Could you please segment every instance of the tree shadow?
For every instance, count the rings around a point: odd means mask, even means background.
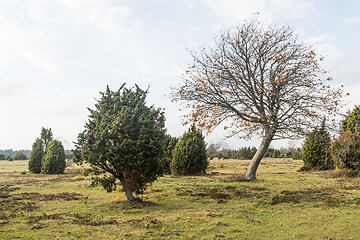
[[[307,202],[309,203],[314,202],[331,207],[336,207],[340,205],[343,201],[336,197],[336,194],[340,192],[332,188],[310,188],[303,190],[294,190],[296,191],[285,190],[271,199],[270,204],[273,205],[284,203],[290,203],[295,204]]]

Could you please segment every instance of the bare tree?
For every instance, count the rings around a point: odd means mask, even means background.
[[[183,83],[173,91],[174,100],[184,100],[187,107],[191,109],[190,114],[184,116],[186,120],[184,124],[191,123],[195,124],[201,129],[210,131],[224,122],[224,129],[230,129],[232,133],[228,137],[235,136],[250,138],[255,134],[262,136],[262,141],[255,155],[251,161],[245,176],[248,179],[255,179],[258,166],[273,139],[296,139],[303,136],[306,131],[320,123],[325,118],[329,118],[338,114],[341,100],[343,96],[341,88],[337,89],[332,88],[326,83],[332,79],[326,76],[326,72],[320,67],[319,62],[323,59],[314,52],[311,46],[298,41],[291,28],[287,26],[279,27],[275,25],[266,26],[254,20],[221,33],[219,37],[215,39],[215,48],[202,47],[199,52],[191,51],[194,62],[190,64],[183,78]]]

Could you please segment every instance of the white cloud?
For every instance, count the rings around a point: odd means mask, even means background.
[[[314,44],[314,47],[320,55],[324,56],[323,67],[334,80],[330,83],[334,86],[337,87],[344,85],[345,92],[349,92],[351,94],[350,97],[345,97],[344,102],[349,104],[347,105],[359,104],[359,100],[358,94],[360,91],[360,85],[359,81],[360,71],[359,65],[360,67],[360,47],[356,46],[356,45],[348,49],[343,46],[339,46],[337,36],[327,36],[323,35],[306,39],[307,43]]]
[[[60,3],[67,7],[71,9],[77,10],[81,10],[82,9],[84,4],[86,4],[87,1],[85,0],[75,0],[77,1],[69,0],[60,0]]]
[[[338,57],[339,53],[339,52],[336,46],[336,37],[334,36],[327,36],[323,35],[321,36],[316,36],[309,38],[305,39],[304,43],[308,44],[314,48],[317,52],[319,54],[324,57],[326,61],[333,61]]]
[[[220,1],[214,0],[176,1],[168,5],[158,1],[78,0],[14,0],[0,2],[0,31],[2,35],[0,39],[0,88],[1,94],[0,108],[4,116],[0,129],[2,136],[0,140],[0,148],[29,148],[43,126],[53,128],[55,135],[71,143],[82,128],[87,115],[86,107],[94,107],[94,97],[108,85],[115,90],[125,81],[130,88],[136,82],[143,88],[150,86],[148,102],[158,107],[166,107],[167,126],[173,135],[181,135],[187,127],[181,127],[180,114],[177,107],[170,103],[170,86],[177,87],[184,66],[192,60],[186,52],[186,48],[193,49],[204,43],[213,45],[213,37],[218,34],[218,30],[246,19],[252,18],[254,13],[260,12],[259,18],[268,21],[291,21],[306,34],[312,31],[321,36],[311,40],[320,42],[315,47],[325,58],[326,68],[330,70],[333,80],[346,78],[354,87],[359,75],[359,50],[355,45],[343,44],[343,49],[339,49],[338,42],[343,37],[336,32],[318,32],[321,27],[311,28],[320,22],[312,21],[324,16],[321,8],[316,7],[320,1],[272,0],[256,0],[248,1],[228,0]],[[358,17],[342,17],[339,25],[351,24],[357,27]],[[206,138],[221,140],[224,133],[220,130]],[[324,2],[325,11],[330,11]],[[352,96],[356,100],[356,91]]]
[[[308,14],[312,6],[310,1],[282,0],[255,0],[249,1],[227,0],[220,1],[216,0],[201,0],[206,4],[219,16],[229,22],[233,24],[237,22],[242,21],[253,18],[254,15],[258,16],[261,19],[265,19],[271,21],[275,19],[282,18],[290,18],[290,19],[303,17],[304,15]]]
[[[131,15],[131,11],[130,8],[126,7],[110,7],[112,8],[108,8],[107,11],[110,15],[117,17],[127,18],[128,17]]]
[[[350,93],[350,97],[349,95],[345,100],[346,106],[346,110],[352,110],[354,107],[354,105],[360,105],[359,92],[360,94],[360,83],[358,83],[348,87],[346,85],[345,87],[345,91]]]
[[[353,47],[355,48],[351,48],[344,52],[338,55],[338,57],[334,63],[332,67],[335,76],[334,77],[344,84],[350,87],[357,86],[359,86],[360,67],[360,47]],[[354,92],[356,97],[359,92]]]
[[[221,1],[213,0],[202,0],[207,5],[219,16],[223,18],[227,21],[232,22],[242,21],[251,17],[254,13],[261,12],[265,9],[266,5],[266,0],[258,0],[246,1],[246,4],[242,1],[232,0],[225,0]]]
[[[270,4],[269,15],[272,15],[273,18],[278,18],[278,16],[286,17],[292,19],[297,19],[302,17],[308,14],[312,7],[312,5],[310,1],[285,0],[270,0],[269,2]]]
[[[95,79],[87,73],[96,71],[99,75],[108,68],[114,68],[119,65],[119,59],[132,56],[135,51],[129,52],[136,47],[136,41],[132,41],[133,36],[131,31],[135,29],[128,19],[131,15],[131,8],[115,5],[108,1],[80,1],[28,1],[24,4],[22,1],[0,2],[0,31],[3,35],[0,39],[0,51],[2,55],[0,59],[0,77],[1,101],[0,106],[2,113],[8,115],[2,122],[0,129],[2,136],[6,136],[0,143],[0,148],[21,146],[23,148],[29,148],[42,126],[52,128],[61,136],[71,142],[82,129],[87,113],[86,107],[93,107],[93,99],[102,89],[93,90],[92,82],[100,79],[102,88],[108,83],[101,78]],[[20,140],[19,133],[24,133]]]
[[[9,100],[9,98],[12,98],[12,100],[16,100],[14,98],[21,96],[21,94],[23,94],[27,87],[27,83],[21,78],[9,76],[4,78],[0,82],[0,100],[2,101]]]
[[[31,26],[31,27],[26,24],[27,18],[23,12],[23,18],[15,18],[9,17],[10,12],[0,6],[0,32],[4,33],[0,39],[0,51],[3,55],[0,59],[0,68],[5,69],[16,69],[20,72],[24,71],[24,68],[32,68],[37,69],[38,73],[54,77],[54,75],[61,76],[58,70],[58,66],[54,59],[60,56],[62,48],[60,42],[60,37],[56,30],[48,29],[43,29],[35,25]]]
[[[352,17],[347,17],[343,20],[344,24],[349,26],[358,25],[360,24],[360,17],[356,16],[350,16]]]
[[[1,136],[6,136],[6,143],[8,147],[15,146],[22,146],[20,148],[29,148],[31,144],[40,133],[41,127],[52,128],[54,135],[67,139],[68,144],[76,139],[78,133],[82,131],[88,114],[87,107],[93,108],[95,103],[94,97],[98,97],[99,93],[92,90],[66,90],[64,91],[54,90],[31,92],[23,91],[18,94],[2,99],[1,110],[3,118],[0,127]],[[4,141],[0,147],[4,146]],[[66,147],[72,147],[71,144]]]

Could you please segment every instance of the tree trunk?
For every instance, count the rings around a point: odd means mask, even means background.
[[[257,151],[251,161],[248,167],[247,171],[245,175],[245,178],[249,180],[255,180],[256,178],[256,172],[261,160],[265,154],[274,136],[275,132],[276,131],[270,131],[272,132],[266,131],[265,130],[265,135]]]
[[[125,193],[128,200],[129,201],[133,201],[137,199],[134,197],[133,192],[128,186],[125,181],[125,179],[120,179],[121,185],[122,183],[123,190]]]

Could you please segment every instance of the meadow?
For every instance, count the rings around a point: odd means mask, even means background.
[[[211,161],[206,175],[179,177],[165,175],[154,182],[142,196],[143,201],[127,202],[125,196],[120,190],[108,193],[99,186],[91,186],[91,177],[85,177],[76,165],[72,165],[66,169],[65,174],[57,175],[38,175],[29,173],[27,169],[27,161],[0,161],[0,239],[156,239],[360,239],[360,180],[356,178],[346,178],[338,171],[323,171],[297,172],[303,162],[287,159],[264,159],[260,165],[257,180],[252,182],[243,181],[237,176],[245,172],[248,162],[244,160],[220,160],[216,159]]]

